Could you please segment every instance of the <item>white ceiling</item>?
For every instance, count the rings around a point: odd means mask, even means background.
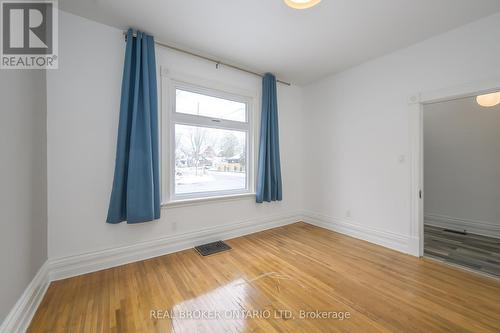
[[[324,0],[316,7],[306,10],[294,10],[286,6],[282,0],[75,0],[60,0],[60,8],[66,11],[123,29],[130,26],[154,34],[157,40],[178,46],[261,72],[271,71],[281,78],[299,84],[307,83],[433,36],[499,11],[500,0]]]

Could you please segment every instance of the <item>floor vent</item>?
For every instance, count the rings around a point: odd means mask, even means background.
[[[467,235],[467,233],[464,229],[464,231],[460,231],[448,229],[444,229],[443,231],[446,232],[458,234],[463,235]]]
[[[222,241],[218,241],[216,242],[215,242],[198,246],[195,247],[195,249],[199,254],[203,256],[207,256],[221,252],[226,251],[231,249],[232,248]]]

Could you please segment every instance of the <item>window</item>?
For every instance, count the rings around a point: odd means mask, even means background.
[[[252,168],[251,154],[252,150],[251,109],[251,98],[245,97],[222,91],[204,88],[179,82],[173,82],[170,95],[172,100],[169,120],[170,124],[170,201],[249,193],[252,192],[251,184]]]

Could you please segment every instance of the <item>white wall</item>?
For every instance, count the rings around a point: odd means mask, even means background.
[[[2,159],[0,166],[0,211],[2,215],[0,222],[0,324],[11,309],[47,258],[47,224],[46,201],[46,114],[45,91],[45,72],[37,70],[0,70],[0,100],[2,106],[0,112],[0,155]]]
[[[305,138],[307,167],[305,185],[306,210],[324,222],[341,224],[364,235],[377,235],[384,239],[384,245],[416,254],[416,234],[411,234],[410,209],[410,114],[409,97],[424,91],[431,91],[500,76],[500,44],[494,41],[500,40],[500,15],[497,14],[372,61],[304,87]]]
[[[424,133],[424,177],[425,199],[424,206],[427,223],[460,230],[466,229],[470,232],[477,232],[478,228],[487,228],[478,232],[491,236],[500,236],[500,105],[492,108],[485,108],[478,105],[473,97],[425,105],[423,117]],[[497,226],[488,230],[488,225]]]
[[[253,197],[229,202],[215,202],[192,206],[163,208],[161,220],[137,225],[111,225],[105,223],[113,176],[124,48],[123,31],[62,12],[60,18],[60,57],[59,70],[47,74],[48,95],[48,174],[49,258],[53,259],[156,239],[208,227],[233,224],[245,220],[294,214],[301,209],[302,198],[301,159],[301,88],[278,86],[284,200],[280,203],[256,205]],[[161,48],[157,48],[157,64],[175,72],[207,79],[260,94],[261,79],[229,69],[216,70],[214,64]]]
[[[60,70],[48,73],[48,170],[49,258],[57,258],[176,235],[212,226],[227,225],[243,220],[293,214],[305,207],[311,220],[340,225],[343,231],[406,252],[416,253],[416,234],[412,232],[410,224],[410,131],[408,98],[420,92],[435,90],[500,76],[500,44],[491,42],[500,38],[500,14],[495,15],[319,81],[304,88],[279,86],[280,122],[285,200],[277,204],[256,205],[251,199],[163,209],[161,221],[137,225],[109,225],[104,223],[112,183],[124,43],[121,31],[69,14],[61,13],[60,46]],[[226,68],[216,70],[213,64],[163,49],[157,49],[158,64],[176,72],[208,79],[259,93],[261,80]]]

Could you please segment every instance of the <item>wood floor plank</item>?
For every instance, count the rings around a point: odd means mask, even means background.
[[[426,256],[479,271],[500,278],[500,239],[467,233],[468,234],[459,234],[447,231],[442,228],[426,225],[424,226],[424,253]]]
[[[500,332],[500,281],[470,273],[429,260],[416,258],[303,223],[299,223],[226,241],[233,250],[202,258],[193,249],[55,282],[51,284],[29,328],[29,332]],[[226,317],[215,319],[169,318],[150,315],[153,310],[173,311],[179,315],[225,313]],[[325,315],[349,312],[350,319],[299,318],[301,311],[321,311]]]

